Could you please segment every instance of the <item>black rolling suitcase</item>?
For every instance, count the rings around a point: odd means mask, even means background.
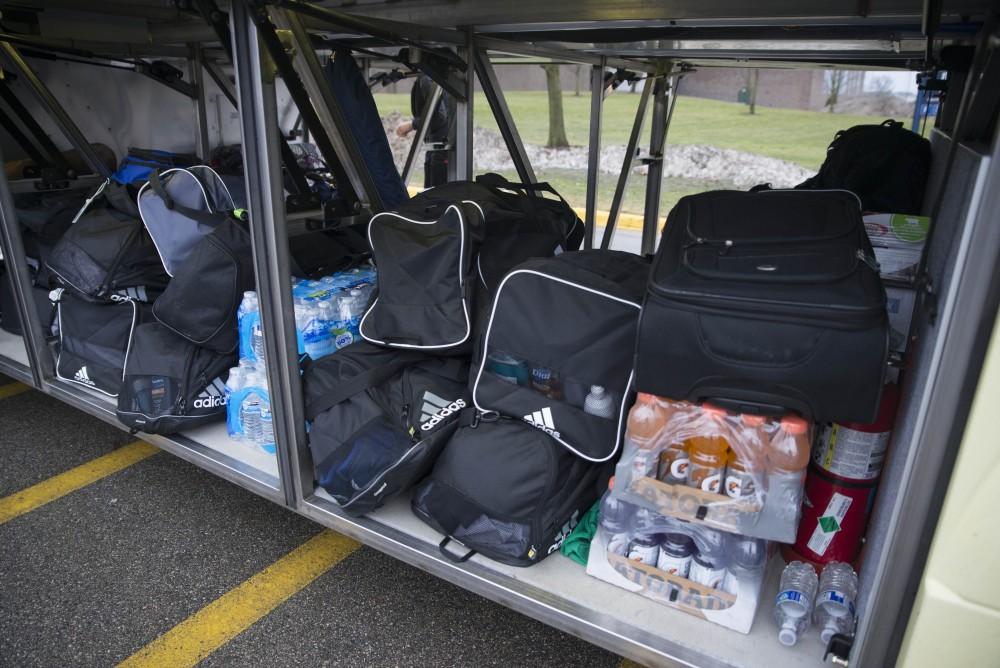
[[[740,410],[777,413],[790,409],[818,419],[867,423],[875,420],[886,365],[888,334],[885,293],[863,224],[858,197],[847,191],[717,191],[682,198],[670,213],[651,272],[641,318],[637,346],[637,390],[675,399],[724,402]]]

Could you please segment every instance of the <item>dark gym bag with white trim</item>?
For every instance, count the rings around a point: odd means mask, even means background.
[[[130,343],[117,404],[116,416],[120,422],[133,430],[159,434],[170,434],[226,419],[225,383],[228,369],[236,365],[239,357],[235,354],[220,354],[195,345],[174,333],[158,322],[148,322],[137,327]]]
[[[636,390],[679,400],[720,402],[742,412],[782,413],[792,409],[819,421],[871,422],[875,419],[886,366],[888,337],[885,292],[863,223],[858,198],[851,192],[784,190],[755,192],[719,191],[683,197],[670,212],[652,268],[638,335]]]
[[[417,351],[395,351],[363,342],[355,343],[319,360],[306,362],[303,376],[306,416],[311,423],[309,441],[318,484],[330,494],[345,512],[357,516],[371,512],[418,481],[427,473],[441,449],[457,426],[460,413],[471,404],[467,389],[468,362],[458,358],[432,357]]]
[[[643,257],[618,251],[588,250],[525,262],[508,273],[499,286],[478,351],[471,382],[476,413],[446,446],[431,475],[414,493],[413,511],[429,524],[474,552],[508,564],[527,567],[556,549],[603,490],[620,447],[626,415],[632,400],[633,353],[641,300],[650,264]],[[601,410],[584,410],[588,395],[599,397]],[[444,541],[441,550],[455,557]]]
[[[399,348],[458,354],[470,352],[477,318],[487,308],[497,284],[512,267],[532,257],[544,257],[580,247],[584,226],[563,199],[553,200],[532,194],[556,193],[548,184],[516,184],[495,175],[484,175],[475,182],[455,182],[432,188],[414,197],[397,211],[379,213],[369,222],[368,237],[379,272],[376,297],[361,320],[360,335],[372,343]]]
[[[250,237],[244,222],[227,217],[195,245],[162,294],[153,305],[153,314],[156,319],[176,334],[198,345],[220,353],[231,353],[238,347],[237,312],[245,291],[253,290],[255,283]]]
[[[150,307],[145,303],[124,298],[110,302],[92,302],[81,298],[73,292],[57,289],[52,293],[56,306],[59,329],[59,345],[55,368],[57,378],[93,389],[111,397],[117,397],[121,386],[126,359],[133,331],[142,323],[151,320]]]

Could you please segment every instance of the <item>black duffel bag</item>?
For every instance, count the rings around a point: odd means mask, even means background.
[[[416,351],[395,351],[359,341],[319,360],[307,363],[303,377],[307,418],[311,423],[309,438],[317,483],[330,494],[345,512],[357,516],[371,512],[421,479],[427,473],[444,444],[457,426],[460,413],[471,404],[467,389],[468,362],[458,358],[431,357]]]
[[[672,399],[724,403],[743,412],[781,413],[791,409],[819,421],[871,422],[875,419],[886,366],[888,335],[885,294],[856,196],[846,191],[815,192],[788,190],[756,192],[717,191],[682,198],[670,212],[651,272],[639,328],[636,389]]]
[[[121,423],[136,431],[166,435],[226,419],[225,383],[228,369],[236,365],[238,358],[236,354],[220,354],[195,345],[173,333],[159,322],[149,322],[138,326],[133,333],[127,356],[115,415]]]
[[[878,125],[859,125],[838,132],[829,146],[825,160],[816,175],[796,186],[797,189],[847,189],[858,195],[865,211],[918,215],[920,213],[931,165],[931,146],[927,139],[903,127],[901,122],[889,119]]]
[[[486,414],[481,421],[459,428],[441,454],[430,476],[415,489],[412,501],[413,513],[445,536],[439,547],[445,556],[462,562],[477,552],[499,562],[515,566],[530,566],[557,550],[585,512],[598,498],[612,471],[611,463],[595,464],[577,457],[544,432],[533,428],[520,420]],[[468,550],[460,556],[447,546],[453,540]]]
[[[141,220],[111,206],[91,205],[60,239],[46,263],[58,282],[86,299],[107,301],[114,295],[129,291],[127,296],[145,301],[153,301],[169,281],[155,247]]]
[[[158,321],[178,335],[198,345],[219,353],[231,353],[238,348],[237,312],[245,291],[253,290],[255,284],[250,237],[242,221],[226,218],[196,244],[162,294],[153,304],[153,314]]]
[[[107,303],[88,301],[71,292],[59,289],[53,292],[56,305],[59,330],[59,346],[56,358],[56,376],[60,379],[87,387],[111,397],[116,397],[121,387],[126,358],[133,331],[142,323],[151,320],[150,307],[146,304],[125,298]]]
[[[361,320],[360,335],[372,343],[399,348],[458,354],[471,351],[474,327],[481,310],[486,309],[500,280],[511,268],[532,257],[545,257],[580,247],[584,228],[571,208],[561,199],[548,199],[531,193],[556,193],[548,184],[515,184],[495,175],[486,175],[473,182],[453,182],[424,191],[396,211],[379,213],[369,222],[368,237],[379,273],[376,297]]]

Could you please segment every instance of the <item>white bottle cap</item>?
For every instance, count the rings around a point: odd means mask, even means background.
[[[779,631],[778,638],[781,643],[786,646],[792,646],[796,644],[797,640],[797,632],[794,626],[794,622],[790,619],[786,619]]]
[[[833,635],[837,633],[838,629],[834,618],[830,618],[820,633],[820,638],[824,644],[830,643],[829,642]]]
[[[592,385],[590,389],[591,394],[598,396],[604,395],[605,390],[603,386],[596,385]]]

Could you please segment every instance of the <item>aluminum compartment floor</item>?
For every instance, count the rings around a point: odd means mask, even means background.
[[[0,357],[5,357],[27,367],[29,363],[26,347],[21,336],[10,333],[4,330],[0,330]]]
[[[779,554],[772,558],[751,632],[745,635],[664,606],[589,576],[582,567],[558,553],[529,568],[510,567],[479,556],[471,557],[468,567],[489,572],[494,578],[507,579],[526,585],[526,589],[539,590],[545,594],[545,600],[538,598],[535,602],[539,610],[546,607],[568,612],[581,608],[588,611],[600,611],[602,626],[613,627],[623,641],[610,649],[623,652],[631,642],[650,646],[649,637],[660,640],[651,647],[669,664],[668,656],[698,666],[731,666],[773,668],[817,668],[823,665],[823,647],[814,628],[808,631],[796,646],[788,649],[779,643],[770,605],[783,565]],[[412,514],[408,497],[395,500],[368,518],[377,523],[406,535],[435,552],[442,537]],[[315,509],[324,509],[329,516],[333,501],[324,491],[319,488],[308,503]]]

